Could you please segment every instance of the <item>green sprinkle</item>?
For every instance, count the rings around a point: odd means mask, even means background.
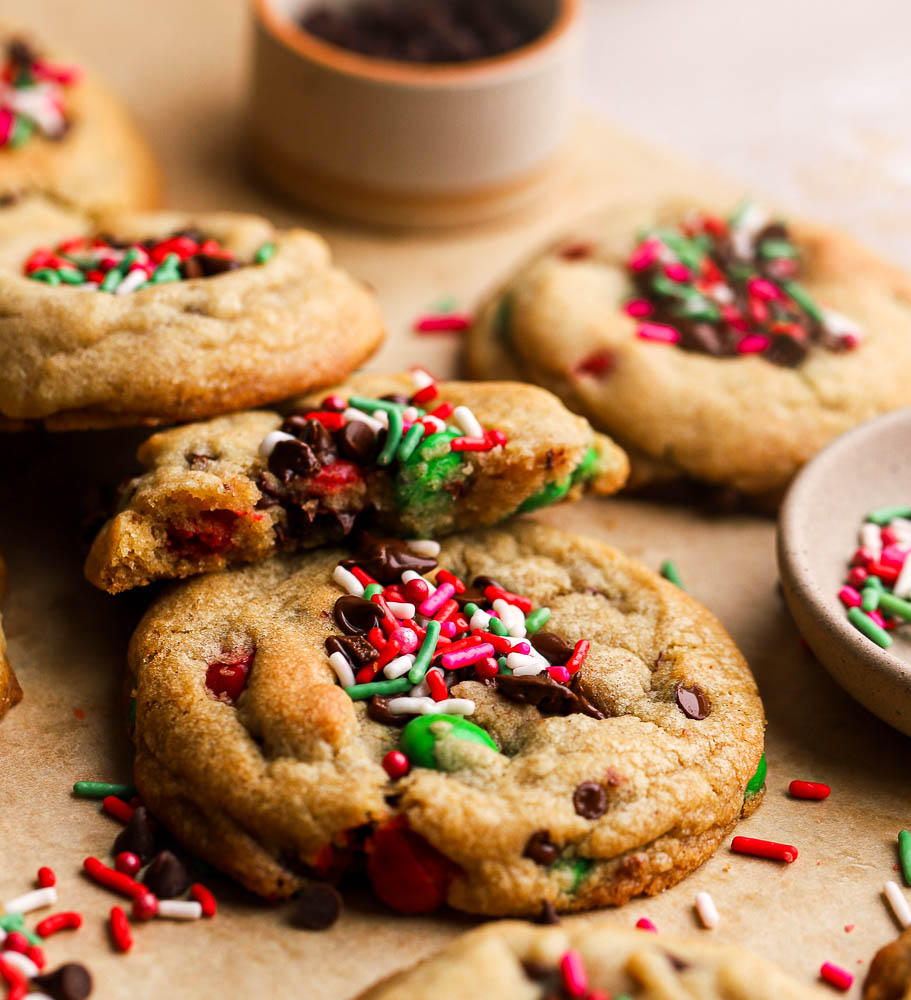
[[[136,795],[136,790],[132,785],[121,783],[111,783],[95,781],[76,781],[73,786],[73,792],[77,797],[97,799],[102,799],[108,796],[115,796],[127,800]]]
[[[502,343],[508,343],[511,331],[512,309],[512,298],[508,295],[504,295],[497,305],[493,321],[493,329],[495,337]]]
[[[404,462],[409,459],[418,445],[424,433],[425,429],[421,423],[415,422],[408,431],[399,445],[396,457],[399,462]]]
[[[911,832],[904,828],[898,835],[898,847],[900,864],[904,880],[906,885],[911,886]]]
[[[57,270],[49,268],[41,268],[32,272],[29,276],[31,280],[41,281],[53,286],[59,285],[61,280],[60,276]]]
[[[885,586],[880,578],[872,575],[864,581],[863,585],[864,589],[871,589],[875,590],[879,593],[881,593],[885,590]]]
[[[897,597],[892,593],[885,591],[877,595],[877,605],[891,614],[907,620],[911,620],[911,602],[902,599]],[[865,587],[864,592],[864,599],[866,599],[867,590]],[[870,588],[873,594],[877,593]],[[862,603],[862,607],[866,610],[865,606]]]
[[[586,858],[567,858],[558,860],[548,867],[548,871],[559,870],[569,870],[572,875],[572,881],[569,887],[566,891],[570,893],[575,893],[588,875],[594,866],[594,860]]]
[[[527,634],[533,634],[538,631],[545,625],[551,616],[551,610],[547,607],[542,607],[533,611],[526,616],[525,625]]]
[[[719,321],[721,317],[720,309],[710,300],[699,294],[691,294],[682,302],[672,307],[672,311],[680,317],[696,321],[713,322]]]
[[[651,284],[654,291],[667,297],[674,298],[686,298],[692,293],[686,286],[669,278],[663,274],[658,274],[652,280]]]
[[[499,670],[498,672],[503,675],[511,676],[513,672],[507,665],[507,660],[505,656],[501,656],[497,658]]]
[[[862,591],[861,608],[864,612],[870,612],[877,609],[880,603],[880,596],[885,596],[880,589],[865,586]]]
[[[491,616],[488,626],[488,630],[495,635],[502,636],[508,636],[508,631],[498,617]]]
[[[378,681],[346,687],[345,692],[355,701],[368,699],[375,695],[383,696],[402,693],[408,690],[412,686],[407,677],[390,680]]]
[[[756,771],[747,784],[745,791],[745,800],[753,797],[761,791],[765,783],[767,774],[767,766],[765,754],[763,752],[758,765]]]
[[[673,561],[669,560],[665,560],[661,565],[660,570],[660,575],[667,580],[682,590],[686,590],[679,572]]]
[[[365,588],[363,596],[365,600],[370,600],[375,594],[382,594],[383,588],[380,584],[373,583],[375,584],[370,584]]]
[[[880,526],[886,526],[893,518],[907,518],[911,517],[911,506],[901,505],[896,505],[878,508],[867,514],[866,520],[874,523]]]
[[[388,424],[386,440],[383,448],[376,460],[378,465],[383,466],[389,465],[393,460],[402,438],[403,423],[401,409],[397,407],[387,411],[388,419]]]
[[[892,645],[892,638],[885,630],[881,628],[866,614],[859,607],[853,607],[848,610],[848,617],[850,621],[857,629],[882,648],[885,649]]]
[[[766,259],[771,259],[786,258],[795,259],[799,257],[799,253],[794,245],[787,240],[775,239],[765,239],[758,247],[759,256]]]
[[[796,282],[790,281],[782,283],[782,287],[789,296],[800,306],[815,320],[820,323],[823,321],[822,313],[809,292]]]
[[[479,610],[479,606],[473,602],[469,602],[464,606],[463,613],[469,620],[473,616],[475,612]]]
[[[33,931],[25,927],[24,926],[21,930],[30,945],[37,946],[41,946],[45,943],[45,939]]]
[[[58,268],[56,272],[61,282],[65,284],[80,285],[85,283],[85,276],[80,272],[74,268]]]
[[[11,147],[15,148],[23,145],[32,136],[34,129],[33,123],[27,118],[20,114],[16,116],[15,124],[9,138],[8,143]]]
[[[23,913],[13,912],[0,916],[0,929],[7,932],[18,930],[22,930],[25,926]]]
[[[733,228],[738,226],[743,220],[748,212],[753,206],[752,200],[748,198],[744,198],[737,204],[728,219],[729,226]]]
[[[426,635],[409,673],[405,679],[409,682],[408,686],[419,684],[423,681],[428,669],[433,655],[435,651],[441,628],[441,623],[431,619],[426,625]]]
[[[119,270],[125,275],[131,267],[139,258],[139,252],[137,248],[133,247],[126,253],[119,266]]]
[[[175,253],[169,253],[154,271],[152,276],[149,282],[154,284],[180,280],[181,276],[179,271],[180,257]]]
[[[123,275],[120,267],[116,267],[107,272],[100,285],[100,291],[107,292],[113,292],[122,279]]]
[[[377,410],[385,411],[386,413],[397,412],[400,416],[403,408],[400,404],[386,400],[374,399],[366,397],[353,396],[349,396],[348,401],[349,406],[371,414]]]
[[[458,301],[454,295],[445,295],[431,304],[429,311],[433,313],[442,314],[450,313],[456,310],[458,305]]]
[[[276,251],[276,245],[272,242],[267,242],[261,246],[256,252],[254,256],[254,263],[260,265],[264,264],[270,260]]]

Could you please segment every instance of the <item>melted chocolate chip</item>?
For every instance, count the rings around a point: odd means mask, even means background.
[[[608,805],[607,794],[601,785],[595,782],[588,781],[578,785],[573,794],[573,805],[577,814],[587,819],[597,819],[607,811]]]
[[[183,276],[187,279],[194,279],[203,277],[205,273],[202,263],[198,256],[192,256],[183,261],[182,268]]]
[[[377,652],[370,642],[360,635],[352,635],[348,636],[330,636],[325,641],[325,647],[329,655],[335,652],[341,652],[352,666],[359,667],[371,662],[377,658]]]
[[[338,433],[336,439],[339,450],[344,457],[361,465],[371,464],[378,454],[378,437],[372,428],[364,422],[359,420],[353,420],[344,425]]]
[[[542,903],[540,912],[534,919],[535,923],[541,925],[556,925],[560,923],[560,920],[553,903],[545,899]]]
[[[530,637],[531,645],[553,665],[565,665],[568,661],[573,652],[573,646],[569,645],[559,636],[550,632],[539,632]]]
[[[382,696],[375,695],[368,701],[367,714],[370,719],[381,724],[398,727],[404,726],[413,716],[402,713],[397,714],[389,711],[388,706],[390,699]]]
[[[499,675],[495,678],[497,691],[509,700],[535,705],[542,715],[563,716],[580,713],[595,719],[605,719],[604,714],[587,700],[581,691],[575,691],[551,678],[546,672],[541,674],[517,677],[513,675]]]
[[[332,885],[324,882],[312,881],[306,884],[295,899],[293,922],[298,927],[309,930],[323,930],[329,928],[338,920],[342,910],[342,897]]]
[[[170,851],[164,850],[157,855],[148,867],[143,876],[143,882],[157,897],[165,899],[175,898],[185,892],[189,884],[189,880],[186,868],[176,856]]]
[[[128,852],[136,854],[144,864],[148,863],[156,853],[156,837],[149,825],[149,819],[146,808],[142,806],[137,806],[124,829],[119,833],[114,842],[113,851],[115,855],[122,852]]]
[[[286,483],[296,476],[311,476],[321,468],[320,463],[311,447],[303,442],[297,440],[285,439],[277,443],[270,454],[268,461],[268,468],[278,479]]]
[[[193,259],[199,261],[202,269],[203,276],[208,277],[224,273],[239,268],[239,262],[232,258],[207,254],[197,254]]]
[[[404,571],[411,570],[423,575],[436,568],[437,560],[419,555],[410,550],[402,540],[390,538],[377,538],[365,534],[361,540],[358,556],[355,562],[377,581],[385,585],[399,582]]]
[[[83,1000],[90,995],[92,988],[92,978],[90,973],[83,965],[76,963],[67,963],[50,972],[31,978],[31,984],[56,1000]]]
[[[704,719],[711,713],[711,703],[705,691],[697,684],[688,687],[681,684],[677,685],[675,695],[676,703],[680,709],[688,718],[699,721]]]
[[[480,575],[473,578],[471,585],[482,593],[490,586],[505,590],[508,590],[503,584],[491,577],[484,575]]]
[[[375,603],[352,595],[345,595],[338,598],[334,606],[334,616],[337,624],[347,635],[364,634],[376,625],[382,616],[382,611]]]
[[[533,860],[537,865],[549,866],[557,859],[559,852],[558,846],[551,841],[550,832],[546,829],[541,829],[532,834],[527,841],[522,856]]]
[[[771,345],[764,354],[766,358],[774,363],[784,367],[794,367],[806,358],[809,348],[808,343],[793,336],[784,333],[773,336]]]

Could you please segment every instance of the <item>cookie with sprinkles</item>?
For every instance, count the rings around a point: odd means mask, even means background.
[[[797,980],[777,966],[734,945],[654,934],[624,927],[602,919],[553,927],[537,927],[527,923],[508,921],[485,925],[464,934],[419,964],[390,976],[358,996],[357,1000],[412,1000],[416,997],[433,997],[439,1000],[473,1000],[480,996],[509,1000],[569,1000],[574,997],[583,1000],[666,1000],[670,997],[717,1000],[820,1000],[827,995],[821,988]]]
[[[0,320],[0,429],[39,425],[55,430],[186,421],[268,403],[343,378],[371,354],[383,337],[383,322],[373,294],[332,262],[324,240],[305,230],[278,230],[261,217],[231,213],[121,213],[99,216],[68,211],[34,194],[20,198],[0,210],[0,292],[5,306]]]
[[[378,898],[403,913],[429,912],[443,904],[487,915],[534,915],[545,901],[561,912],[622,903],[638,893],[659,893],[698,866],[723,842],[741,814],[762,755],[764,718],[755,683],[741,655],[718,621],[692,598],[630,558],[594,540],[520,521],[509,527],[453,536],[437,544],[367,536],[355,549],[326,549],[196,578],[173,587],[150,608],[133,637],[129,655],[134,700],[135,783],[148,807],[188,848],[264,897],[287,897],[312,880],[363,868]]]
[[[22,699],[22,691],[6,655],[6,642],[1,619],[0,621],[0,719],[12,707]],[[0,557],[0,600],[6,591],[6,567],[1,555]]]
[[[145,472],[125,485],[120,511],[101,529],[86,562],[86,576],[98,586],[113,593],[163,578],[183,577],[342,539],[361,527],[426,538],[497,523],[512,514],[578,496],[584,490],[607,495],[622,487],[628,467],[625,454],[545,390],[517,383],[437,382],[423,370],[397,375],[358,375],[340,385],[293,402],[285,415],[264,411],[240,413],[155,434],[138,451]]]
[[[774,506],[795,470],[832,438],[879,413],[911,404],[911,379],[903,361],[911,334],[911,279],[838,232],[784,219],[749,201],[727,213],[686,202],[668,202],[657,206],[620,208],[591,219],[526,264],[484,303],[467,338],[467,364],[474,377],[521,377],[549,388],[628,449],[633,465],[631,487],[666,485],[673,496],[688,481],[734,491],[764,506]]]
[[[897,938],[881,948],[874,957],[863,985],[863,1000],[909,1000],[911,996],[911,926]]]
[[[49,55],[25,34],[0,25],[0,196],[38,190],[60,201],[93,209],[150,209],[158,206],[161,194],[161,173],[150,149],[120,100],[84,66]]]

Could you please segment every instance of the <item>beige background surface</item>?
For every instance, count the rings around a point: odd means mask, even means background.
[[[209,880],[223,907],[214,923],[141,925],[129,957],[114,954],[106,942],[104,920],[114,900],[78,875],[83,857],[107,852],[118,825],[68,793],[77,778],[123,779],[128,776],[127,748],[117,704],[126,640],[147,599],[142,594],[110,599],[81,582],[80,517],[95,486],[126,475],[136,435],[113,434],[22,436],[1,441],[5,471],[0,480],[0,541],[12,573],[4,623],[27,700],[0,726],[0,900],[27,890],[39,864],[57,869],[63,907],[83,910],[86,927],[48,942],[51,963],[78,958],[93,968],[99,997],[201,997],[227,994],[343,1000],[378,977],[425,954],[473,922],[455,914],[408,920],[382,911],[366,896],[352,899],[341,922],[323,935],[297,931],[286,924],[286,911],[267,909],[218,879]],[[691,592],[717,613],[742,647],[758,678],[768,715],[768,800],[739,832],[796,844],[801,857],[786,868],[723,851],[677,888],[605,915],[626,926],[646,914],[663,930],[699,933],[691,904],[698,889],[710,889],[722,915],[717,937],[753,947],[809,983],[826,959],[863,973],[874,952],[897,928],[879,895],[885,878],[896,878],[894,837],[911,819],[908,742],[854,705],[803,651],[776,591],[772,523],[752,518],[709,518],[688,512],[626,501],[582,504],[543,515],[551,522],[597,534],[656,566],[667,556],[676,560]],[[898,3],[868,2],[846,11],[831,3],[740,5],[704,0],[590,0],[586,101],[625,125],[724,168],[730,176],[802,211],[843,223],[910,265],[908,180],[911,173],[911,92],[900,84],[904,57],[896,18],[911,19]],[[245,71],[245,9],[239,0],[161,0],[153,4],[7,0],[2,13],[42,28],[86,56],[125,93],[160,151],[174,205],[260,209],[285,222],[306,221],[248,183],[237,153],[239,110]],[[521,222],[447,237],[364,236],[321,224],[343,263],[377,286],[392,333],[375,366],[425,363],[445,375],[454,361],[457,338],[419,338],[407,330],[413,316],[442,294],[454,294],[465,305],[563,219],[597,203],[687,187],[719,191],[701,169],[682,166],[603,125],[581,128],[553,203]],[[824,803],[793,802],[785,791],[794,776],[829,782],[834,794]]]

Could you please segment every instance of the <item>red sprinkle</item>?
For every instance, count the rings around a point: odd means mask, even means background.
[[[449,694],[445,681],[442,674],[437,667],[428,671],[425,677],[433,700],[439,702],[447,699]]]
[[[870,574],[877,576],[885,582],[893,583],[897,580],[899,573],[899,569],[894,566],[890,566],[878,561],[871,561],[866,568]]]
[[[641,918],[637,921],[635,926],[639,929],[654,933],[658,933],[658,928],[652,921],[647,918]]]
[[[7,935],[2,944],[3,949],[20,953],[25,955],[29,947],[29,942],[25,935],[19,931],[10,931]]]
[[[560,958],[560,968],[564,987],[567,995],[572,998],[583,998],[588,992],[588,979],[581,955],[578,951],[570,949]]]
[[[735,836],[731,843],[731,848],[734,852],[759,857],[784,861],[791,864],[798,856],[798,851],[796,847],[780,843],[759,839],[741,836]]]
[[[103,811],[124,823],[128,823],[133,814],[133,808],[121,799],[115,796],[107,796],[103,799],[102,806]]]
[[[37,875],[37,881],[40,888],[56,886],[56,876],[54,870],[47,866],[39,868]]]
[[[43,970],[46,964],[46,957],[42,948],[36,945],[32,945],[27,948],[25,955],[34,963],[39,970]]]
[[[571,675],[577,673],[581,668],[586,658],[590,648],[590,641],[581,638],[576,644],[573,652],[566,665],[567,669]]]
[[[828,785],[821,783],[798,780],[791,780],[789,787],[789,792],[792,797],[803,799],[820,800],[827,798],[830,794],[831,790]]]
[[[479,438],[464,436],[453,438],[450,443],[450,447],[453,452],[485,452],[493,449],[496,445],[487,437]]]
[[[448,582],[454,587],[455,593],[460,594],[465,592],[466,588],[464,582],[452,573],[444,569],[439,569],[436,578],[438,582]]]
[[[414,331],[422,333],[451,332],[459,332],[469,328],[471,321],[471,317],[462,313],[448,313],[444,314],[429,314],[418,317],[414,324]]]
[[[6,1000],[21,1000],[26,996],[28,989],[28,982],[21,971],[0,957],[0,975],[6,983],[8,987]]]
[[[116,871],[129,876],[133,876],[137,874],[142,866],[140,858],[134,853],[125,851],[117,854],[114,861]]]
[[[499,671],[499,665],[493,657],[489,657],[474,664],[475,671],[478,677],[484,679],[491,678],[497,675]]]
[[[77,929],[82,926],[82,916],[79,912],[70,911],[53,914],[45,918],[35,926],[35,932],[40,936],[46,938],[62,930]]]
[[[501,588],[491,585],[485,588],[484,593],[485,597],[492,603],[496,599],[503,599],[508,603],[514,605],[520,609],[525,615],[531,611],[532,605],[531,599],[518,595]]]
[[[384,667],[394,659],[401,654],[401,647],[398,640],[390,638],[385,648],[376,661],[376,670],[377,672]]]
[[[108,867],[95,857],[87,857],[83,863],[84,872],[96,883],[127,897],[132,898],[146,891],[144,886],[126,874]]]
[[[446,420],[451,416],[454,411],[454,404],[448,401],[441,404],[435,409],[428,414],[441,420]]]
[[[439,389],[436,383],[433,382],[419,390],[412,396],[410,401],[412,405],[420,406],[439,395]],[[447,404],[451,407],[450,412],[453,404]],[[447,405],[443,404],[440,409]]]
[[[410,763],[404,753],[398,750],[391,750],[383,758],[382,765],[389,777],[395,780],[402,777],[407,774],[410,768]]]
[[[210,918],[214,917],[217,911],[217,905],[215,897],[206,887],[199,883],[194,883],[189,889],[190,898],[200,903],[202,910],[202,914],[204,918]]]
[[[830,984],[843,991],[849,990],[854,980],[853,974],[842,968],[830,962],[824,962],[820,969],[820,974],[821,978]]]
[[[134,916],[139,920],[149,920],[154,918],[158,911],[158,901],[155,895],[143,887],[143,891],[134,898],[132,910]]]
[[[109,923],[111,938],[116,949],[121,952],[128,952],[133,944],[133,939],[125,911],[120,906],[113,906],[110,912]]]
[[[326,412],[312,411],[305,414],[305,419],[312,419],[318,421],[329,430],[338,430],[345,425],[346,421],[342,413],[336,412]]]

